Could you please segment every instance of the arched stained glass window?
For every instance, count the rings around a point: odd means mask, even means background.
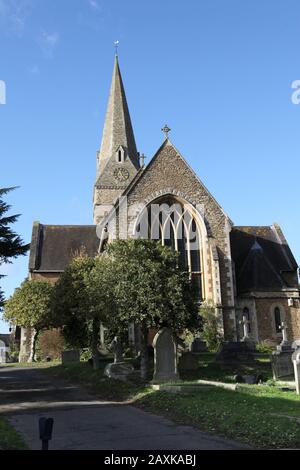
[[[138,237],[149,238],[156,240],[161,240],[163,245],[172,247],[179,252],[179,262],[189,273],[198,295],[199,301],[203,300],[202,276],[201,248],[199,227],[193,214],[184,206],[176,200],[171,197],[165,197],[155,201],[154,203],[149,205],[143,213],[137,226]],[[147,222],[147,228],[143,233],[144,222]]]

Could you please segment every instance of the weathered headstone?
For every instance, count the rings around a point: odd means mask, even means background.
[[[110,345],[110,348],[114,354],[114,363],[107,364],[104,370],[104,374],[109,378],[120,380],[126,380],[130,374],[134,373],[134,368],[132,364],[125,362],[123,358],[123,350],[122,345],[118,337],[116,335]]]
[[[242,341],[247,341],[245,340],[249,339],[249,326],[250,322],[247,318],[244,314],[240,323],[243,325],[243,337]]]
[[[243,337],[241,340],[241,342],[243,342],[247,343],[248,350],[250,350],[254,352],[256,350],[256,346],[254,341],[253,340],[250,336],[250,322],[246,315],[243,315],[242,319],[239,323],[243,326]]]
[[[195,338],[191,345],[191,352],[196,353],[203,352],[207,352],[207,346],[205,341],[204,341],[200,338]]]
[[[123,361],[123,350],[122,345],[117,336],[115,336],[110,346],[114,354],[114,363],[124,362]]]
[[[199,356],[194,354],[191,352],[184,352],[179,359],[178,364],[179,369],[184,370],[197,370],[199,367]]]
[[[6,344],[3,342],[5,341],[0,340],[0,363],[5,363],[6,361],[6,349],[7,351]]]
[[[107,364],[104,371],[104,375],[105,375],[109,378],[125,381],[128,377],[130,375],[134,372],[134,368],[133,365],[126,362],[115,362],[113,363]]]
[[[247,341],[239,342],[223,342],[220,346],[216,355],[216,361],[233,362],[237,362],[246,361],[250,362],[254,361],[254,352],[252,343]]]
[[[296,388],[296,392],[299,396],[300,392],[300,348],[299,348],[297,349],[296,349],[292,356],[293,365],[294,369],[295,382]]]
[[[287,334],[287,327],[283,321],[281,324],[281,330],[283,335],[282,342],[277,347],[276,351],[273,351],[271,358],[272,369],[273,373],[273,378],[276,380],[283,377],[287,377],[294,374],[294,370],[292,360],[292,355],[294,351],[291,342],[288,341]]]
[[[64,350],[66,351],[62,351],[62,364],[72,363],[76,362],[80,362],[80,351],[78,350]]]
[[[153,341],[154,353],[154,371],[153,382],[162,382],[175,381],[179,380],[177,369],[177,354],[176,345],[171,329],[167,328],[163,328],[156,334]]]

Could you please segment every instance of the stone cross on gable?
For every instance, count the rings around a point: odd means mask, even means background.
[[[247,338],[249,338],[249,326],[250,322],[247,317],[246,315],[243,315],[242,319],[239,323],[243,325],[243,329],[244,339]]]
[[[279,327],[282,332],[282,342],[286,342],[288,341],[287,338],[287,332],[286,330],[288,329],[284,321],[282,322],[281,323],[280,327]]]
[[[164,134],[165,134],[165,138],[168,139],[168,135],[171,130],[166,123],[165,126],[161,129]]]
[[[141,167],[144,167],[145,163],[146,156],[145,156],[143,152],[141,156],[140,154],[140,159]]]

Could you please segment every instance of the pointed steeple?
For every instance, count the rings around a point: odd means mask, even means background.
[[[140,168],[139,158],[137,150],[131,121],[124,88],[118,61],[118,57],[116,53],[108,104],[106,114],[100,151],[98,154],[98,168],[97,174],[99,176],[110,159],[114,159],[120,147],[125,159],[130,159],[136,169]]]

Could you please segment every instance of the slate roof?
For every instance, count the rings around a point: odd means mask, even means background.
[[[235,266],[237,289],[237,294],[253,291],[274,291],[286,288],[298,288],[298,277],[297,272],[298,266],[283,234],[279,226],[275,224],[271,226],[232,227],[231,236],[231,248],[232,256]]]
[[[45,225],[35,222],[33,226],[29,263],[29,271],[54,272],[62,272],[75,254],[83,248],[89,256],[95,256],[98,251],[100,241],[96,234],[96,225]]]
[[[237,293],[240,294],[253,291],[276,291],[287,288],[299,288],[297,271],[298,266],[279,226],[275,224],[271,226],[247,227],[233,227],[231,233],[231,249],[236,273]],[[45,225],[35,222],[33,228],[29,264],[29,272],[62,272],[75,254],[84,248],[89,256],[95,256],[98,252],[100,240],[96,235],[96,225]]]

